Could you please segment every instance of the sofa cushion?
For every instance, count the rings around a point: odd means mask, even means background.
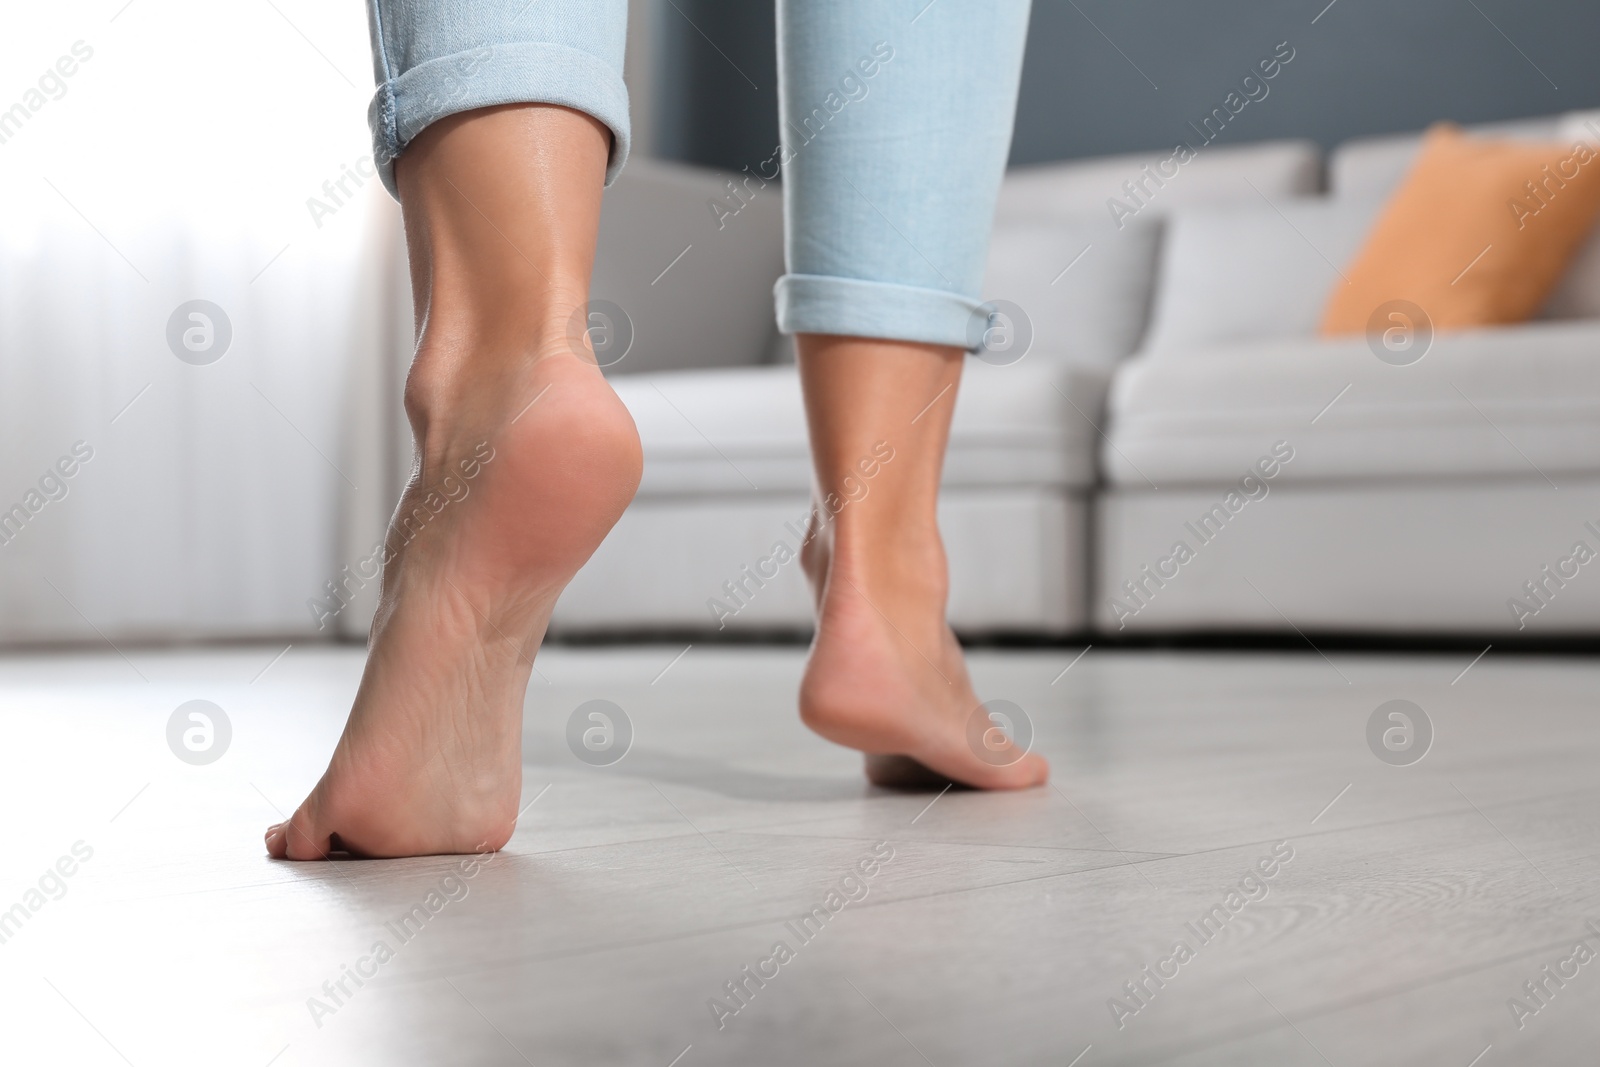
[[[640,496],[808,491],[812,481],[808,439],[797,371],[792,365],[620,377],[613,382],[639,428],[646,458]],[[1109,376],[1105,370],[1027,359],[999,367],[968,357],[958,397],[943,482],[948,486],[1023,486],[1084,487],[1093,482],[1100,415]],[[895,427],[885,427],[882,435],[892,448],[897,444]],[[929,397],[930,406],[949,399]]]
[[[1270,340],[1197,351],[1184,358],[1138,357],[1122,364],[1108,401],[1109,443],[1103,457],[1107,480],[1118,485],[1214,484],[1235,480],[1277,441],[1286,440],[1295,450],[1295,459],[1283,467],[1278,481],[1307,482],[1354,478],[1385,479],[1505,476],[1561,483],[1564,475],[1600,469],[1600,324],[1587,322],[1537,323],[1436,335],[1421,361],[1399,367],[1378,360],[1364,338]]]
[[[1461,329],[1518,323],[1533,317],[1548,300],[1592,230],[1600,207],[1600,164],[1593,149],[1552,140],[1534,142],[1466,135],[1458,126],[1441,122],[1428,131],[1410,170],[1388,200],[1340,283],[1332,285],[1320,331],[1329,336],[1363,334],[1375,312],[1401,298],[1424,308],[1435,329]],[[1529,192],[1543,181],[1541,198]]]
[[[1331,290],[1364,238],[1381,204],[1372,200],[1313,198],[1264,199],[1258,196],[1249,203],[1235,206],[1183,209],[1169,217],[1151,325],[1144,348],[1149,353],[1198,353],[1223,342],[1314,335]]]
[[[1406,133],[1350,140],[1337,147],[1329,158],[1329,185],[1331,196],[1361,199],[1385,198],[1403,179],[1421,146],[1421,133]],[[1600,227],[1582,246],[1541,312],[1542,319],[1600,318]],[[1555,116],[1467,126],[1469,133],[1510,139],[1571,144],[1580,140],[1590,144],[1600,144],[1600,111],[1578,111]]]
[[[1422,133],[1418,131],[1353,139],[1337,146],[1328,159],[1328,187],[1331,195],[1338,197],[1382,198],[1390,194],[1407,173],[1421,145]],[[1506,139],[1536,141],[1555,141],[1564,139],[1561,129],[1562,118],[1555,116],[1466,126],[1468,133]]]
[[[1600,226],[1596,228],[1586,242],[1580,247],[1566,273],[1542,311],[1542,316],[1549,319],[1600,318]],[[1558,140],[1564,143],[1584,143],[1600,149],[1600,111],[1570,112],[1562,117],[1557,134]]]
[[[1159,215],[1182,206],[1237,201],[1255,196],[1244,178],[1270,197],[1309,195],[1321,191],[1322,161],[1319,148],[1309,141],[1292,140],[1203,149],[1158,186],[1143,173],[1172,157],[1172,150],[1016,167],[1008,172],[999,197],[996,221],[1027,224],[1050,218],[1072,220],[1087,217],[1100,218],[1115,229],[1108,203],[1115,198],[1132,205],[1123,183],[1145,181],[1146,195],[1137,215]]]
[[[780,542],[792,555],[800,548],[810,504],[808,489],[787,492],[728,494],[712,497],[646,497],[634,502],[560,597],[551,620],[551,633],[659,630],[803,634],[812,627],[814,600],[798,563],[776,551]],[[1088,499],[1042,487],[957,488],[941,494],[937,518],[951,568],[947,619],[959,633],[1025,632],[1045,635],[1081,632],[1086,622]],[[729,595],[729,582],[739,586],[740,596]]]
[[[1098,218],[1069,221],[1048,220],[1027,225],[1001,224],[993,232],[983,290],[985,300],[1005,300],[1020,307],[1028,318],[1033,336],[1028,359],[1072,361],[1107,367],[1134,351],[1145,327],[1162,231],[1158,220],[1134,219],[1118,234]]]

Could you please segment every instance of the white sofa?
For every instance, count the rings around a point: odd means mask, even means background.
[[[1415,136],[1350,141],[1328,158],[1303,141],[1206,148],[1171,175],[1156,168],[1169,152],[1014,169],[1003,190],[984,295],[1022,307],[1034,338],[1024,359],[1001,367],[970,358],[957,405],[940,518],[952,566],[951,623],[967,635],[1235,631],[1414,633],[1552,633],[1600,629],[1600,570],[1571,561],[1576,540],[1600,551],[1600,236],[1590,241],[1541,320],[1519,327],[1437,335],[1421,360],[1401,367],[1377,358],[1366,338],[1327,340],[1314,336],[1320,309],[1418,143]],[[593,295],[629,310],[634,346],[609,372],[642,431],[647,465],[638,499],[557,605],[553,633],[801,631],[810,626],[809,598],[795,563],[766,578],[750,570],[781,541],[793,546],[809,499],[810,470],[797,374],[771,324],[770,286],[782,269],[778,189],[743,190],[747,205],[719,229],[707,201],[732,196],[725,176],[658,165],[633,167],[609,194]],[[1509,136],[1596,140],[1580,115],[1484,128]]]

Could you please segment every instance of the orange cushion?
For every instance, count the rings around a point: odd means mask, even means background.
[[[1568,146],[1468,137],[1456,125],[1437,124],[1426,133],[1416,162],[1379,217],[1360,252],[1335,285],[1320,328],[1324,336],[1364,332],[1377,309],[1391,300],[1407,300],[1419,306],[1437,330],[1522,322],[1537,313],[1558,282],[1600,212],[1600,154],[1581,142]]]

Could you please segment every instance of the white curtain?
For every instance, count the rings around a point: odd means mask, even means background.
[[[110,0],[102,4],[14,5],[0,40],[0,68],[8,71],[0,96],[0,483],[0,642],[111,641],[200,637],[328,637],[306,604],[377,541],[401,473],[398,385],[409,344],[395,207],[370,172],[365,112],[372,81],[362,6],[301,0]],[[203,347],[208,321],[214,347],[226,321],[232,337],[222,357],[202,366],[181,339]],[[371,590],[337,618],[343,634],[364,631]],[[207,300],[223,313],[179,314],[179,356],[169,342],[169,322],[182,304]]]

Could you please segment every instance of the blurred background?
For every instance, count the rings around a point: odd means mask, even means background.
[[[21,6],[0,38],[0,641],[13,644],[362,639],[374,583],[350,579],[379,537],[409,467],[410,442],[397,400],[411,344],[398,211],[372,175],[365,109],[373,92],[364,11],[305,0],[114,0]],[[1290,53],[1268,94],[1205,131],[1204,164],[1182,189],[1126,201],[1147,222],[1205,196],[1288,224],[1256,260],[1268,275],[1313,270],[1326,288],[1371,224],[1372,208],[1329,221],[1330,246],[1284,204],[1336,195],[1339,147],[1353,142],[1392,146],[1363,206],[1391,190],[1414,151],[1416,134],[1439,119],[1570,145],[1600,101],[1594,5],[1568,0],[1336,0],[1332,3],[1039,0],[1033,11],[999,244],[1051,225],[1057,235],[1032,284],[1102,240],[1071,224],[1112,232],[1110,201],[1180,141],[1191,140],[1265,57]],[[730,228],[718,221],[728,183],[773,154],[778,138],[772,5],[732,0],[637,0],[627,70],[637,145],[629,178],[611,192],[595,291],[629,316],[633,347],[609,370],[620,383],[644,373],[677,378],[712,407],[691,426],[666,426],[634,390],[649,457],[664,472],[694,464],[703,440],[753,464],[777,450],[803,474],[797,407],[769,376],[787,357],[771,326],[770,283],[782,267],[777,195],[758,195]],[[965,631],[1061,636],[1127,622],[1110,604],[1177,521],[1135,513],[1141,491],[1177,485],[1173,515],[1200,510],[1285,433],[1280,427],[1221,449],[1213,470],[1102,446],[1138,431],[1140,411],[1104,407],[1117,361],[1147,358],[1156,320],[1177,315],[1174,231],[1125,240],[1034,301],[1016,300],[1034,323],[1033,360],[1080,367],[1099,384],[1055,389],[1067,402],[1034,417],[1032,438],[998,441],[1008,419],[1005,388],[974,387],[962,443],[1001,451],[980,469],[953,463],[954,614]],[[1452,444],[1397,440],[1362,469],[1303,460],[1308,530],[1347,524],[1370,532],[1360,502],[1413,477],[1450,485],[1442,522],[1514,511],[1520,541],[1479,568],[1468,553],[1429,577],[1423,518],[1403,518],[1368,568],[1340,556],[1338,527],[1315,558],[1340,588],[1286,588],[1281,612],[1194,582],[1151,599],[1141,622],[1172,632],[1305,626],[1358,632],[1525,630],[1506,603],[1581,532],[1583,502],[1556,517],[1516,494],[1538,494],[1566,477],[1589,475],[1593,406],[1574,413],[1573,380],[1520,399],[1518,413],[1480,412],[1492,454],[1458,467],[1404,466],[1417,448],[1460,454]],[[770,545],[779,518],[799,514],[806,494],[786,473],[745,499],[715,478],[656,483],[558,611],[556,633],[713,630],[722,581]],[[1101,304],[1130,292],[1128,318],[1108,351],[1063,326],[1057,352],[1048,324],[1092,299]],[[806,597],[786,574],[739,624],[770,631],[803,631]],[[1593,632],[1600,596],[1579,589],[1550,600],[1550,632]],[[1294,394],[1308,418],[1353,375],[1335,367]],[[1286,574],[1306,570],[1295,528],[1262,525]],[[1566,404],[1563,436],[1541,444],[1519,436],[1517,418],[1537,435],[1546,398]],[[1085,453],[1074,472],[1016,475],[1040,449]],[[1600,336],[1563,327],[1552,367]],[[1469,610],[1451,592],[1465,571],[1489,571]],[[1157,452],[1180,458],[1192,450],[1169,420]],[[1024,534],[1007,572],[996,539]],[[675,249],[701,247],[676,271],[660,271]],[[1104,299],[1074,289],[1081,283],[1123,287]]]

